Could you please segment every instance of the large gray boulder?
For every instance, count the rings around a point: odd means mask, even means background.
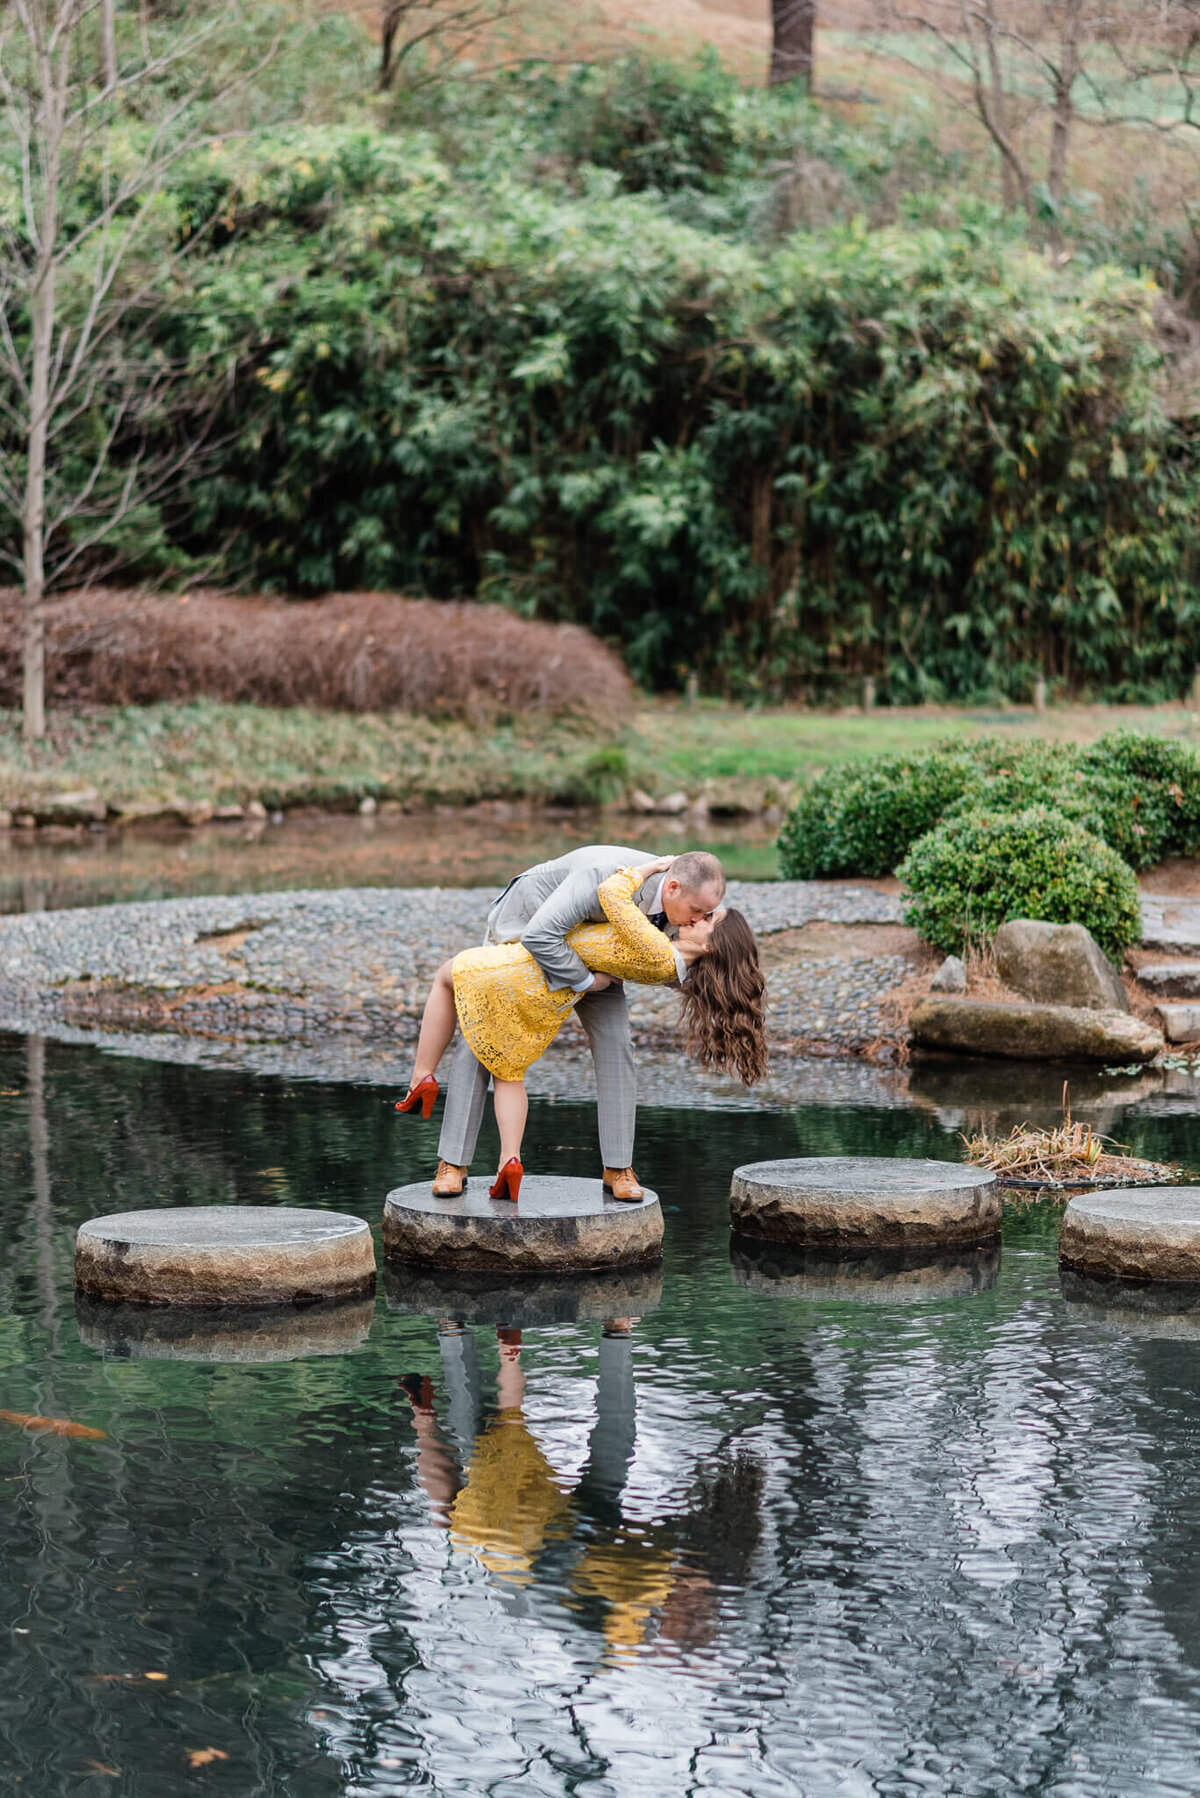
[[[1003,1057],[1020,1060],[1097,1060],[1107,1063],[1144,1062],[1164,1047],[1161,1033],[1127,1012],[1094,1010],[1080,1007],[946,997],[928,997],[919,1002],[910,1017],[910,1034],[917,1045],[973,1055]]]
[[[1100,1011],[1129,1011],[1128,999],[1121,979],[1088,930],[1078,923],[1058,924],[1036,920],[1017,919],[1001,925],[993,941],[997,970],[1006,986],[1021,996],[1046,1004]]]

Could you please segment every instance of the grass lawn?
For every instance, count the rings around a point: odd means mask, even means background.
[[[400,715],[365,715],[261,708],[202,701],[54,714],[48,743],[31,752],[22,742],[16,713],[0,713],[0,805],[15,814],[53,815],[55,796],[91,789],[114,815],[156,808],[263,804],[270,810],[300,805],[352,806],[367,795],[408,805],[465,804],[489,798],[587,803],[615,800],[638,785],[657,797],[678,789],[697,796],[708,782],[787,787],[832,762],[895,750],[921,750],[944,738],[995,733],[1086,741],[1120,725],[1200,738],[1200,715],[1175,707],[1077,707],[1046,712],[931,709],[827,712],[774,709],[748,710],[709,700],[693,706],[647,700],[611,734],[564,724],[473,727]]]
[[[750,779],[794,782],[831,763],[881,753],[925,750],[941,740],[993,734],[1022,739],[1041,737],[1086,743],[1119,726],[1200,740],[1200,715],[1178,706],[1142,707],[1100,706],[1055,708],[1038,716],[1029,708],[974,710],[943,708],[881,709],[869,714],[858,711],[828,712],[775,709],[746,710],[704,700],[692,708],[662,702],[638,712],[630,734],[629,760],[635,768],[657,771],[659,792],[674,786],[694,790],[706,780]]]

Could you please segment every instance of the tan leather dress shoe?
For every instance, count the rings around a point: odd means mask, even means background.
[[[460,1196],[466,1184],[468,1169],[440,1159],[432,1187],[433,1196],[446,1197]]]
[[[644,1189],[639,1183],[632,1167],[621,1169],[604,1168],[603,1173],[603,1185],[615,1200],[630,1202],[640,1201],[644,1196]]]

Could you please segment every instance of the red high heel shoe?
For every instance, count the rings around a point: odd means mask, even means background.
[[[439,1084],[433,1076],[427,1076],[411,1089],[404,1099],[396,1102],[395,1109],[400,1112],[410,1112],[420,1101],[422,1118],[428,1121],[439,1092]]]
[[[512,1156],[499,1171],[493,1184],[489,1189],[489,1197],[493,1199],[506,1199],[517,1204],[524,1167],[518,1158]]]

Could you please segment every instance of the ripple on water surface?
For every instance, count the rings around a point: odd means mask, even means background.
[[[770,1155],[872,1152],[953,1157],[957,1139],[926,1112],[818,1109],[643,1113],[638,1164],[662,1193],[668,1233],[662,1283],[638,1287],[644,1314],[604,1318],[546,1294],[519,1343],[482,1297],[389,1279],[373,1316],[320,1329],[273,1326],[257,1361],[243,1332],[116,1326],[74,1310],[71,1231],[87,1215],[152,1205],[245,1202],[328,1206],[377,1218],[388,1187],[420,1177],[436,1147],[436,1126],[396,1119],[378,1088],[293,1084],[12,1041],[1,1045],[0,1333],[6,1418],[73,1420],[99,1438],[0,1421],[0,1605],[10,1653],[0,1704],[0,1783],[48,1797],[91,1791],[173,1798],[209,1778],[242,1795],[373,1798],[419,1785],[444,1794],[850,1794],[1160,1798],[1195,1793],[1200,1755],[1200,1641],[1193,1598],[1200,1561],[1200,1336],[1107,1294],[1059,1284],[1052,1210],[1013,1211],[987,1266],[882,1267],[764,1255],[728,1241],[729,1169]],[[592,1173],[593,1120],[583,1105],[536,1105],[528,1161],[545,1171]],[[1196,1161],[1196,1125],[1182,1114],[1125,1127],[1138,1151]]]

